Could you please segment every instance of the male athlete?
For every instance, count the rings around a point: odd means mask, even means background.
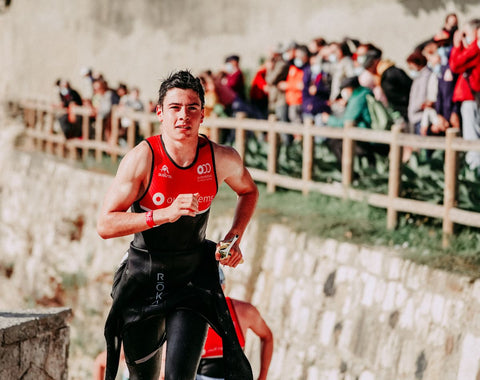
[[[97,230],[103,239],[135,234],[125,257],[115,275],[112,293],[113,304],[106,322],[107,359],[106,380],[115,379],[122,341],[131,379],[159,379],[161,346],[167,340],[165,375],[166,380],[194,380],[207,330],[207,321],[223,339],[227,380],[252,380],[251,368],[238,342],[233,324],[219,283],[218,262],[235,268],[242,260],[239,243],[253,213],[258,197],[258,190],[237,152],[232,148],[219,145],[197,134],[204,115],[204,91],[199,79],[187,71],[179,71],[170,75],[160,86],[157,113],[161,126],[161,134],[143,141],[125,156],[107,193],[98,219]],[[210,206],[219,186],[224,181],[238,196],[233,222],[224,240],[239,236],[228,257],[221,259],[216,244],[204,239]]]

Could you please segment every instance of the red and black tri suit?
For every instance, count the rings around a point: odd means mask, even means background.
[[[159,370],[159,347],[167,340],[166,379],[186,379],[196,372],[206,332],[205,319],[222,338],[224,348],[225,380],[248,380],[253,378],[251,368],[238,341],[229,311],[219,282],[218,262],[214,259],[216,244],[206,239],[206,229],[211,204],[218,190],[213,146],[205,136],[199,136],[196,157],[188,167],[180,167],[172,159],[165,148],[160,134],[146,139],[152,153],[152,165],[149,185],[144,194],[131,207],[132,212],[140,213],[169,206],[179,194],[199,193],[199,212],[195,217],[183,216],[173,223],[166,223],[135,234],[127,255],[115,275],[112,292],[113,304],[106,322],[105,333],[107,344],[107,357],[106,380],[114,379],[118,368],[120,345],[124,339],[124,349],[131,379],[151,376]],[[182,356],[182,366],[169,366],[169,361],[175,362],[174,356]],[[189,345],[181,341],[189,339]]]

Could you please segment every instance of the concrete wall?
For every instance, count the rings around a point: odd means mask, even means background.
[[[101,0],[13,0],[9,8],[0,13],[0,98],[27,96],[46,97],[58,77],[70,79],[75,87],[83,90],[79,73],[81,66],[90,66],[104,73],[114,87],[121,80],[133,85],[139,85],[144,99],[155,99],[160,81],[171,69],[190,68],[196,71],[207,68],[218,69],[227,55],[235,52],[241,55],[244,69],[255,70],[259,58],[271,46],[294,39],[301,43],[322,35],[328,40],[338,40],[348,36],[375,43],[383,49],[386,57],[394,59],[402,66],[413,46],[431,36],[440,29],[447,12],[458,11],[461,24],[473,17],[480,17],[480,5],[477,0],[443,1],[389,0],[338,0],[334,1],[318,0],[174,0]]]
[[[480,357],[480,281],[427,268],[402,259],[392,248],[368,247],[329,240],[293,231],[283,224],[265,225],[256,217],[249,226],[242,246],[246,262],[235,269],[226,268],[227,292],[230,296],[251,301],[256,305],[272,329],[275,337],[275,347],[269,380],[478,380]],[[102,241],[95,232],[95,220],[103,195],[112,180],[111,176],[88,172],[38,154],[17,152],[12,147],[18,128],[0,129],[0,289],[7,289],[0,298],[0,310],[18,309],[28,306],[67,306],[73,310],[69,364],[69,379],[90,379],[94,358],[104,347],[103,326],[110,304],[109,295],[113,273],[127,246],[129,238]],[[218,240],[230,223],[233,210],[218,212],[214,206],[207,237]],[[248,334],[246,350],[256,372],[258,368],[258,338]]]
[[[71,310],[63,308],[54,308],[42,310],[2,311],[0,315],[0,378],[4,380],[33,379],[67,380],[68,370],[67,364],[69,343],[69,328],[67,324],[68,320],[71,316]]]

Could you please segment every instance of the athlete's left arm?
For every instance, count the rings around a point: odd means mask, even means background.
[[[215,163],[218,182],[219,186],[224,181],[238,196],[237,203],[231,228],[225,236],[224,240],[230,239],[237,234],[239,238],[230,251],[231,255],[227,258],[220,261],[220,264],[235,267],[242,261],[242,254],[239,247],[239,244],[246,228],[254,212],[258,197],[258,189],[250,174],[244,165],[240,155],[233,148],[214,144],[215,154]],[[220,255],[217,252],[217,261]]]

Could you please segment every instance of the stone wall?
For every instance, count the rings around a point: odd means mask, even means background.
[[[254,264],[262,267],[254,284],[253,303],[258,305],[275,334],[275,353],[272,364],[271,379],[310,380],[326,379],[331,380],[478,380],[480,359],[480,281],[421,266],[400,258],[396,252],[380,247],[366,247],[313,237],[291,231],[287,225],[273,225],[265,236],[265,252],[263,258]],[[233,277],[233,289],[245,286],[242,277],[229,273],[226,277]],[[256,357],[252,347],[249,357]]]
[[[402,259],[393,248],[360,246],[296,232],[281,224],[264,225],[256,217],[249,226],[242,244],[246,262],[235,269],[225,268],[229,296],[251,301],[257,306],[274,333],[275,347],[269,380],[478,380],[480,353],[480,281],[427,268]],[[103,196],[112,180],[111,176],[85,171],[74,166],[42,155],[15,151],[10,147],[18,130],[9,128],[0,130],[0,289],[7,289],[0,298],[0,310],[18,309],[27,306],[66,306],[73,310],[69,364],[69,379],[90,379],[95,356],[104,349],[103,326],[110,304],[109,292],[113,273],[127,246],[129,238],[102,241],[95,232],[95,220]],[[222,237],[231,221],[232,209],[219,212],[214,206],[207,236],[214,241]],[[248,334],[246,354],[251,358],[254,370],[258,371],[258,337]]]
[[[5,380],[32,379],[59,380],[67,380],[68,369],[67,365],[69,342],[69,329],[67,322],[71,315],[71,310],[63,308],[55,308],[42,310],[0,311],[0,379]]]
[[[56,79],[62,77],[70,80],[75,87],[85,94],[80,74],[80,67],[89,66],[103,73],[114,87],[121,81],[140,87],[142,99],[155,99],[160,81],[171,69],[190,68],[195,71],[220,68],[226,56],[235,53],[240,54],[242,67],[252,72],[258,67],[259,58],[266,55],[268,49],[279,43],[287,43],[293,40],[303,43],[320,36],[330,41],[340,40],[347,36],[374,43],[383,49],[385,57],[392,59],[403,67],[412,48],[440,30],[447,12],[456,11],[463,25],[469,18],[480,17],[480,6],[477,0],[338,0],[334,1],[318,0],[238,0],[180,0],[170,1],[148,0],[68,0],[12,0],[9,8],[0,14],[0,100],[4,97],[44,97],[51,90]]]

